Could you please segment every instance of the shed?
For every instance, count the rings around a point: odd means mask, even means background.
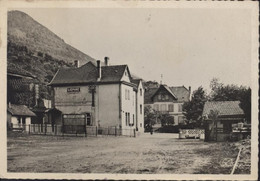
[[[205,121],[205,141],[225,141],[229,139],[230,133],[232,133],[232,125],[239,123],[244,121],[244,114],[243,110],[239,107],[240,101],[213,101],[211,102],[207,102],[205,103],[203,111],[202,116]],[[211,115],[215,114],[215,118]]]
[[[24,105],[20,105],[12,104],[9,103],[7,110],[7,122],[8,128],[15,129],[25,129],[25,130],[29,128],[29,127],[25,126],[31,124],[31,118],[36,116],[28,107]]]

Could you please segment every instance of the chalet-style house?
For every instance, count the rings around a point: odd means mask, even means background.
[[[243,110],[239,107],[240,102],[238,101],[213,101],[211,102],[206,102],[204,106],[202,116],[206,123],[205,134],[205,141],[224,141],[228,140],[232,131],[232,125],[236,124],[240,122],[244,122],[244,114]]]
[[[184,102],[186,102],[190,100],[190,86],[188,90],[187,88],[183,86],[177,87],[169,87],[166,85],[162,85],[162,83],[159,87],[151,88],[147,89],[145,92],[145,98],[144,102],[145,106],[150,106],[156,111],[158,111],[162,113],[169,113],[174,119],[174,125],[183,124],[184,124],[185,118],[182,108]]]
[[[140,132],[144,132],[144,108],[143,104],[144,94],[143,88],[141,80],[133,79],[127,65],[108,65],[108,58],[105,58],[105,63],[103,67],[98,59],[97,63],[89,62],[79,67],[59,69],[53,78],[49,85],[52,87],[53,96],[52,104],[53,109],[57,114],[59,110],[62,115],[56,115],[56,118],[52,118],[52,123],[56,124],[73,125],[84,125],[97,126],[101,128],[115,127],[123,130],[130,129],[134,129]]]

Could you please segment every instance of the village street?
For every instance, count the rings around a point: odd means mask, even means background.
[[[206,143],[200,140],[188,139],[181,139],[163,137],[158,134],[147,134],[135,138],[131,137],[116,137],[112,136],[94,137],[61,137],[33,135],[25,135],[12,133],[8,137],[8,172],[44,172],[67,173],[148,173],[159,174],[163,173],[178,174],[207,173],[215,174],[219,173],[226,174],[230,174],[236,158],[238,150],[229,146],[229,143]]]

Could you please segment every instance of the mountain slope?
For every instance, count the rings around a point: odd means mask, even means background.
[[[26,46],[30,50],[36,52],[41,52],[49,55],[56,59],[63,60],[68,63],[76,60],[80,60],[81,64],[85,63],[89,61],[94,61],[94,59],[69,45],[65,43],[63,39],[62,39],[45,27],[36,21],[28,15],[22,12],[18,11],[9,11],[8,14],[8,41],[14,42],[18,45],[22,46]]]
[[[21,71],[27,72],[35,76],[40,88],[40,98],[45,98],[50,99],[50,89],[46,86],[50,81],[58,69],[62,67],[72,67],[75,60],[79,60],[81,65],[89,61],[97,62],[93,58],[83,53],[69,45],[65,43],[62,39],[42,25],[37,22],[32,18],[26,14],[22,12],[18,11],[9,11],[8,14],[8,30],[7,61],[7,68],[8,72],[13,71],[17,71],[14,69],[18,69]],[[27,104],[24,102],[20,102],[17,100],[13,100],[22,104]],[[22,95],[24,94],[19,90]],[[15,97],[12,95],[8,95],[11,96]],[[11,94],[10,92],[7,93]]]

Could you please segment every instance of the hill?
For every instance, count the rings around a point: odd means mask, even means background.
[[[20,11],[9,11],[8,14],[8,41],[14,42],[18,45],[25,46],[30,50],[34,52],[41,52],[49,55],[56,59],[62,60],[68,63],[76,60],[80,60],[82,64],[83,64],[89,61],[94,61],[94,59],[71,46],[64,42],[64,40],[59,37],[48,29],[36,21],[28,15]]]
[[[41,98],[50,98],[50,91],[47,86],[50,81],[58,69],[62,67],[72,67],[75,60],[79,60],[81,64],[91,61],[95,62],[95,59],[87,55],[67,44],[62,39],[45,27],[36,21],[28,15],[22,12],[18,11],[9,11],[8,14],[8,33],[7,40],[8,38],[7,53],[7,61],[8,69],[10,68],[13,70],[15,67],[28,72],[35,76],[40,86]]]

